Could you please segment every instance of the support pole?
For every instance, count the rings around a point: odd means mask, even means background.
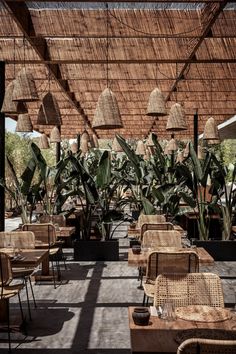
[[[57,164],[60,160],[61,154],[61,144],[62,143],[58,142],[56,144],[56,162]],[[58,128],[61,134],[61,128],[59,125]]]
[[[1,61],[0,60],[0,180],[5,180],[5,114],[1,112],[1,110],[5,93],[5,62]],[[5,229],[5,191],[4,187],[0,186],[0,231],[4,231]]]
[[[197,155],[198,147],[198,109],[196,109],[196,111],[194,115],[194,149]]]

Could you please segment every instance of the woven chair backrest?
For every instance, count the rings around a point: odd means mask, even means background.
[[[146,278],[149,280],[155,281],[158,275],[162,274],[175,273],[194,273],[199,272],[199,259],[198,255],[194,252],[183,251],[181,252],[162,252],[154,251],[149,254],[147,262]]]
[[[12,246],[16,248],[23,249],[30,249],[35,248],[35,237],[33,232],[29,231],[14,231],[10,232],[0,232],[0,248],[5,247]]]
[[[3,287],[11,282],[12,278],[12,274],[10,258],[6,253],[2,252],[0,252],[0,286]]]
[[[166,222],[166,217],[163,215],[149,215],[141,214],[138,218],[137,227],[140,228],[141,228],[144,223],[152,223],[150,224]]]
[[[48,246],[55,244],[56,240],[56,234],[55,227],[53,224],[47,223],[36,223],[34,224],[24,224],[22,228],[24,232],[25,231],[31,231],[34,233],[35,237],[35,241],[39,241],[45,244],[48,244]]]
[[[172,223],[166,222],[162,222],[164,223],[153,223],[155,224],[150,223],[146,223],[142,224],[141,231],[141,239],[145,231],[152,230],[172,230],[174,229],[174,225]]]
[[[175,247],[180,248],[181,246],[181,233],[175,230],[149,230],[144,232],[142,240],[142,244],[143,246],[154,247]]]
[[[64,215],[41,215],[39,219],[40,223],[48,223],[57,224],[61,227],[67,226],[66,225],[66,220]]]
[[[228,340],[212,339],[194,338],[190,338],[181,343],[182,344],[178,347],[177,354],[199,354],[197,353],[206,354],[235,354],[236,352],[236,340]]]
[[[154,306],[163,305],[167,300],[172,302],[177,307],[192,305],[207,305],[215,307],[224,307],[224,300],[223,295],[222,284],[220,279],[218,275],[211,273],[190,273],[186,274],[164,274],[158,275],[155,282],[154,301]]]

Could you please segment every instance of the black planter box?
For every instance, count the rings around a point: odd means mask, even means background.
[[[105,241],[97,240],[76,240],[74,243],[74,260],[79,261],[118,261],[119,259],[119,244],[118,240],[109,240]]]
[[[236,261],[236,241],[228,240],[206,240],[208,241],[195,240],[193,243],[198,247],[202,247],[213,257],[215,261]]]

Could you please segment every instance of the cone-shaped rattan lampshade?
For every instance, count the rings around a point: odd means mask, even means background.
[[[219,135],[218,128],[213,117],[210,117],[206,122],[204,129],[203,138],[204,140],[219,141]]]
[[[183,153],[184,158],[187,158],[189,156],[190,150],[190,143],[189,141],[186,145],[186,146]]]
[[[148,146],[146,146],[145,151],[144,160],[149,160],[150,158],[150,152]]]
[[[27,108],[23,102],[19,101],[20,102],[14,101],[13,102],[12,97],[14,86],[15,80],[11,81],[13,82],[10,82],[5,91],[5,94],[3,103],[1,111],[7,114],[13,115],[17,115],[23,113],[27,113]]]
[[[174,137],[172,137],[168,143],[168,145],[167,143],[169,153],[171,153],[179,149],[178,148],[176,141]]]
[[[95,148],[99,148],[99,144],[97,136],[94,134],[92,136],[92,140],[91,138],[92,142],[92,146]]]
[[[57,125],[55,126],[61,125],[61,116],[58,104],[56,99],[54,95],[53,96],[51,92],[49,92],[42,98],[42,103],[39,109],[38,117],[37,122],[38,125]]]
[[[39,148],[42,149],[49,149],[50,147],[47,135],[43,133],[40,137],[39,140]]]
[[[50,137],[50,142],[53,143],[57,143],[61,142],[61,136],[59,128],[56,126],[51,130]]]
[[[143,157],[146,153],[145,148],[145,146],[142,140],[140,140],[137,142],[137,146],[135,152],[137,155],[143,155]]]
[[[183,152],[184,151],[179,151],[176,158],[176,163],[182,163],[184,159]]]
[[[147,115],[150,116],[163,116],[167,114],[165,106],[165,100],[163,95],[161,91],[157,88],[156,88],[150,93],[147,109]]]
[[[165,155],[171,154],[170,153],[170,152],[168,148],[168,141],[164,149],[164,151],[163,151]]]
[[[29,113],[24,113],[26,114],[19,114],[18,117],[17,123],[15,131],[18,132],[32,132],[33,130],[33,128],[32,123],[28,114]]]
[[[115,96],[113,92],[108,88],[106,88],[101,94],[99,97],[96,108],[94,118],[92,125],[93,128],[100,129],[111,129],[120,128],[123,126],[117,101]]]
[[[148,147],[154,146],[154,143],[152,139],[153,133],[150,133],[146,142],[146,146],[150,146]]]
[[[175,131],[177,131],[186,130],[187,128],[185,117],[185,113],[183,108],[180,104],[176,103],[172,105],[170,110],[167,122],[166,130]]]
[[[83,155],[85,155],[89,150],[88,142],[85,138],[84,140],[81,140],[80,143],[80,149]]]
[[[14,81],[14,87],[12,95],[12,100],[15,101],[22,101],[27,102],[38,101],[39,99],[35,84],[35,82],[32,74],[28,69],[24,67],[20,71],[17,75],[15,80]]]
[[[112,145],[112,151],[117,152],[123,152],[123,150],[118,142],[117,138],[115,137],[114,137]]]
[[[77,153],[78,151],[78,144],[75,142],[74,141],[71,145],[71,149],[72,153]]]
[[[90,137],[88,132],[86,131],[88,130],[84,130],[82,134],[81,135],[80,141],[81,139],[81,141],[85,141],[89,142],[90,141]]]

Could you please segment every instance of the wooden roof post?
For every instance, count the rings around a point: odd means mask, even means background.
[[[5,114],[1,112],[1,110],[4,98],[5,92],[5,63],[4,61],[0,61],[0,179],[4,180],[5,178]],[[5,191],[4,187],[0,186],[0,231],[4,231],[5,227]]]

